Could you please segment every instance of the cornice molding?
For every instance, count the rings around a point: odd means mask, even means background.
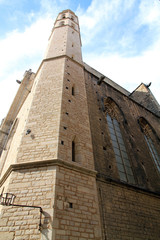
[[[17,163],[10,165],[10,166],[2,177],[0,181],[0,187],[4,183],[11,173],[18,170],[28,169],[35,168],[40,168],[52,166],[62,167],[65,168],[88,175],[96,178],[97,173],[95,170],[89,169],[86,168],[81,166],[77,163],[67,162],[60,159],[52,159],[48,160],[36,161],[29,162]]]

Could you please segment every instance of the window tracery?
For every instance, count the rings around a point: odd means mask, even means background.
[[[144,135],[145,140],[150,151],[151,155],[158,170],[160,173],[160,155],[158,153],[153,140],[154,136],[154,134],[152,128],[149,124],[145,119],[141,117],[139,120],[139,123],[141,128]]]
[[[133,173],[130,162],[125,145],[122,135],[119,122],[118,121],[118,112],[120,115],[120,112],[114,101],[109,98],[110,99],[105,99],[105,103],[106,117],[108,125],[110,135],[113,148],[115,156],[117,166],[121,182],[122,180],[131,184],[135,184],[135,180],[133,174]]]

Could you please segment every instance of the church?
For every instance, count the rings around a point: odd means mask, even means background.
[[[45,55],[36,73],[29,70],[25,72],[17,93],[6,117],[1,124],[0,129],[0,239],[7,240],[153,240],[160,240],[160,106],[150,90],[150,84],[141,83],[133,92],[129,92],[104,75],[82,61],[81,38],[78,17],[70,10],[63,10],[58,16],[50,35]]]

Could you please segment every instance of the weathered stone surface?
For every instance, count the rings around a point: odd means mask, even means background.
[[[0,232],[0,239],[7,240],[13,240],[14,238],[14,232]]]

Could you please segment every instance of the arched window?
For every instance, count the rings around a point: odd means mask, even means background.
[[[130,162],[125,145],[122,135],[120,125],[117,119],[118,119],[118,116],[116,116],[121,114],[119,110],[117,105],[114,102],[114,101],[109,98],[108,97],[108,102],[107,100],[105,101],[106,115],[109,131],[115,156],[117,166],[121,182],[122,180],[131,184],[135,184],[135,180],[133,174],[133,173]]]
[[[160,156],[157,151],[153,140],[154,138],[153,128],[150,125],[143,117],[141,117],[138,122],[139,122],[141,129],[144,135],[144,137],[150,151],[151,155],[158,170],[160,173]]]

